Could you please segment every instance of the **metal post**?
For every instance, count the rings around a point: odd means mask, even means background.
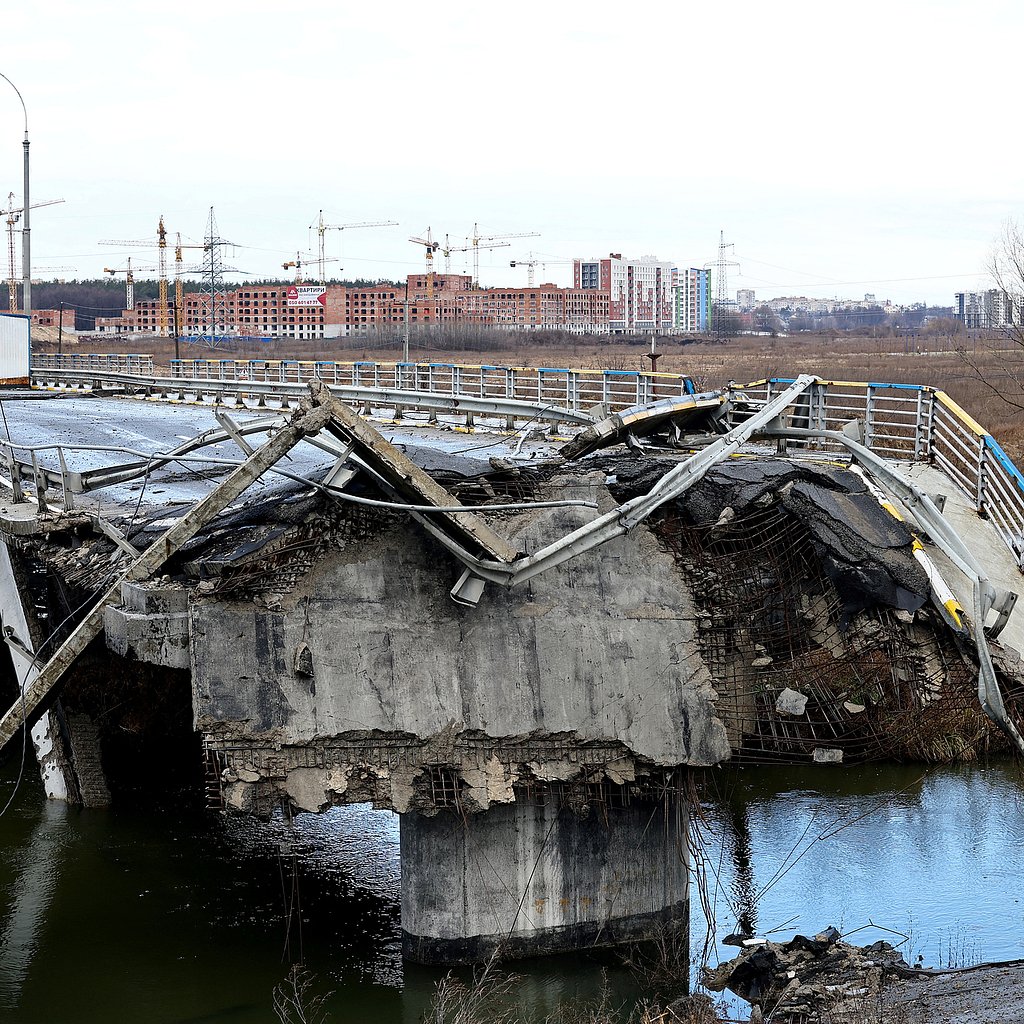
[[[174,307],[173,323],[175,358],[176,363],[180,361],[179,341],[180,337],[179,310],[177,302]]]
[[[404,325],[403,348],[403,362],[408,363],[410,350],[410,316],[408,294],[408,284],[406,287],[406,297],[404,305]]]
[[[27,109],[20,92],[14,84],[7,76],[0,73],[1,77],[11,85],[23,107],[24,119],[24,171],[23,198],[22,261],[23,280],[22,311],[26,314],[31,314],[32,309],[31,298],[30,216],[30,166]]]

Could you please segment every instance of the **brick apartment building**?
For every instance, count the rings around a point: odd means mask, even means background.
[[[48,309],[33,310],[30,315],[31,326],[60,327],[64,330],[75,331],[75,310],[72,306],[58,310]]]
[[[235,333],[245,336],[327,339],[398,331],[405,322],[407,303],[410,326],[420,327],[461,322],[514,329],[560,329],[580,333],[608,333],[608,293],[586,289],[564,289],[552,284],[522,289],[493,288],[473,289],[470,275],[434,275],[431,288],[424,273],[408,276],[407,287],[388,284],[358,288],[327,284],[317,300],[299,306],[289,294],[295,286],[246,286],[218,295],[216,333]],[[156,333],[159,325],[158,301],[145,299],[118,317],[96,318],[96,330],[103,333]],[[184,295],[185,306],[181,334],[194,335],[209,329],[209,296],[203,293],[189,292]]]
[[[577,333],[609,333],[609,297],[606,291],[577,288],[567,289],[551,284],[543,284],[538,287],[514,289],[503,288],[481,289],[456,295],[462,319],[468,322],[522,330],[556,329]]]

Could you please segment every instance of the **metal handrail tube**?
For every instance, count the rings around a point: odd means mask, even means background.
[[[935,454],[935,460],[943,470],[953,481],[959,485],[964,492],[970,494],[972,482],[971,478],[964,473],[955,465],[949,461],[943,453],[939,452]]]

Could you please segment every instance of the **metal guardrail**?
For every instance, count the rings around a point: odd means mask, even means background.
[[[171,376],[190,380],[303,384],[318,379],[329,385],[341,385],[427,392],[437,394],[510,399],[545,405],[557,405],[576,413],[586,413],[601,405],[608,414],[661,399],[694,393],[691,378],[679,374],[624,370],[593,370],[551,367],[521,367],[443,363],[274,360],[194,359],[171,361]]]
[[[1020,569],[1024,572],[1024,476],[993,437],[942,390],[927,386],[872,382],[868,383],[823,380],[813,384],[789,412],[789,424],[820,430],[840,431],[852,419],[863,423],[863,444],[877,454],[895,461],[924,461],[935,465],[970,499],[979,515],[992,521]],[[790,379],[774,378],[738,387],[735,391],[766,402],[793,383]],[[805,443],[826,451],[840,451],[842,446],[826,438]]]
[[[150,355],[36,355],[32,371],[35,380],[130,383],[163,392],[184,387],[199,393],[227,392],[295,396],[313,379],[322,380],[350,401],[378,401],[381,405],[485,415],[530,416],[530,410],[545,409],[542,418],[558,420],[558,409],[580,422],[590,419],[597,408],[608,414],[661,399],[693,393],[692,381],[685,375],[636,371],[514,367],[444,363],[404,363],[210,359],[174,360],[170,378],[154,376]],[[880,456],[897,461],[925,461],[937,466],[971,500],[978,514],[991,520],[1024,572],[1024,477],[994,438],[941,390],[925,385],[819,380],[806,389],[787,412],[790,425],[812,429],[839,431],[852,419],[863,423],[863,444]],[[734,393],[766,404],[793,383],[792,379],[773,378],[734,388]],[[839,453],[841,446],[827,438],[804,441],[800,445]]]
[[[90,373],[112,372],[150,376],[156,372],[152,355],[134,354],[44,354],[32,353],[32,371],[60,369]]]

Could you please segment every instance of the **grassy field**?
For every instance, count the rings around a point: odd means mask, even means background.
[[[1024,398],[1007,371],[1006,362],[1015,358],[1018,381],[1024,366],[1024,352],[1000,352],[984,341],[967,341],[966,353],[984,370],[982,375],[970,367],[956,347],[966,342],[946,336],[882,337],[799,335],[791,337],[741,337],[724,343],[659,340],[659,371],[689,373],[701,388],[722,386],[729,381],[746,382],[767,377],[813,373],[825,379],[923,384],[943,389],[999,440],[1019,466],[1024,464]],[[415,360],[501,365],[560,366],[587,369],[650,369],[649,342],[632,344],[615,340],[574,339],[538,345],[519,335],[493,335],[495,347],[444,351],[415,344],[410,355]],[[273,358],[392,361],[401,357],[400,346],[351,340],[305,340],[282,339],[269,343],[255,343],[228,352],[181,344],[181,358]],[[174,353],[173,342],[163,339],[121,341],[115,338],[83,341],[80,347],[65,344],[64,351],[141,352],[153,355],[158,365],[167,366]],[[35,344],[38,351],[56,351],[56,344],[45,340]],[[1017,401],[1016,407],[999,396],[998,385],[1010,388],[1007,396]]]

